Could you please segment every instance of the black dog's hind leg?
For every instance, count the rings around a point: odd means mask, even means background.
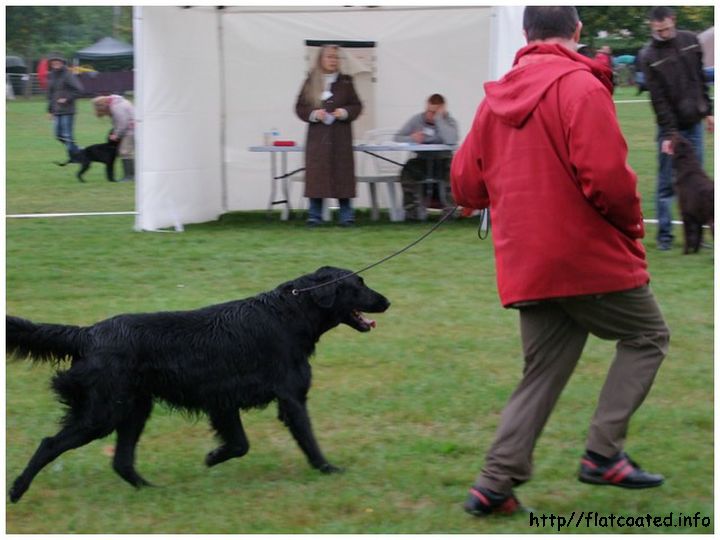
[[[136,446],[152,409],[152,400],[148,398],[138,403],[125,418],[117,425],[117,440],[113,464],[115,472],[134,487],[153,486],[138,474],[134,467]]]
[[[334,466],[328,462],[322,453],[316,440],[313,432],[309,416],[304,399],[290,398],[278,398],[278,417],[289,429],[291,433],[302,450],[305,454],[311,466],[325,473],[339,472],[343,469]]]
[[[68,424],[53,437],[44,438],[23,472],[14,482],[9,493],[11,502],[16,503],[27,490],[35,476],[47,465],[66,451],[83,446],[94,440],[106,435],[112,430],[104,430],[90,427],[79,419]]]
[[[249,443],[243,428],[238,410],[224,410],[210,413],[211,424],[224,443],[222,445],[208,453],[205,460],[206,466],[211,467],[235,457],[241,457],[249,452]]]
[[[77,174],[77,177],[80,182],[86,182],[83,178],[83,174],[88,170],[92,162],[86,161],[82,163],[81,167]]]

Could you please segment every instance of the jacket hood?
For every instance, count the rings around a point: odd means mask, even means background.
[[[612,70],[559,44],[534,43],[520,49],[517,53],[511,70],[501,80],[489,82],[484,85],[487,106],[504,122],[514,127],[521,127],[534,110],[548,89],[559,79],[572,72],[581,70],[591,72],[612,93],[613,89],[612,78]]]
[[[64,63],[62,64],[67,64],[67,62],[65,58],[61,53],[53,52],[54,53],[50,53],[47,57],[47,61],[50,62],[54,60],[58,60],[62,62]]]

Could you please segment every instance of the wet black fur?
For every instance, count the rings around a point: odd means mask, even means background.
[[[55,162],[58,166],[65,166],[71,163],[79,163],[81,166],[76,175],[80,182],[85,182],[83,176],[90,166],[92,162],[97,162],[105,164],[106,168],[106,176],[107,180],[112,182],[116,181],[114,174],[114,164],[117,156],[119,141],[108,139],[107,142],[88,146],[77,150],[74,154],[71,159],[63,163]]]
[[[10,501],[18,502],[38,472],[61,454],[117,431],[113,469],[134,487],[149,485],[134,469],[135,448],[156,399],[179,409],[205,413],[222,444],[205,457],[208,467],[248,453],[249,446],[238,410],[278,403],[278,418],[285,423],[312,466],[326,473],[339,470],[325,459],[314,437],[306,405],[311,379],[310,358],[321,335],[342,322],[362,332],[371,328],[353,314],[354,310],[383,313],[389,306],[388,299],[364,285],[362,278],[355,276],[296,296],[291,291],[325,283],[351,273],[347,270],[326,267],[281,285],[273,290],[253,297],[190,311],[119,315],[87,327],[35,323],[12,316],[6,316],[7,351],[17,356],[50,361],[71,360],[70,368],[56,374],[51,385],[67,409],[60,432],[43,440],[23,472],[11,486]]]
[[[675,188],[683,221],[685,241],[684,254],[697,253],[702,245],[703,224],[710,226],[714,237],[714,182],[710,180],[697,159],[691,143],[681,135],[674,135],[673,140],[673,167],[675,171]]]

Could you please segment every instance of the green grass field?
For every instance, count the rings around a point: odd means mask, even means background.
[[[115,440],[110,437],[65,454],[41,472],[20,504],[6,506],[6,530],[16,533],[553,533],[554,527],[530,528],[528,516],[479,520],[463,513],[460,506],[481,465],[504,404],[523,370],[516,311],[502,309],[497,298],[491,241],[477,239],[475,219],[445,224],[415,248],[364,275],[367,282],[394,302],[372,333],[362,335],[344,326],[324,336],[313,359],[314,381],[308,404],[320,444],[330,461],[347,469],[343,475],[323,476],[310,468],[286,429],[275,418],[275,406],[242,414],[251,447],[249,455],[208,470],[203,464],[204,454],[216,445],[205,419],[189,418],[158,404],[138,446],[138,472],[160,487],[134,491],[111,470],[109,453]],[[118,313],[186,309],[249,296],[325,264],[355,269],[377,260],[419,237],[430,225],[371,222],[365,212],[354,230],[332,227],[308,231],[300,220],[267,219],[264,212],[232,213],[215,222],[187,227],[183,234],[133,233],[131,216],[6,220],[7,312],[39,321],[88,324]],[[661,489],[634,491],[586,486],[575,479],[595,401],[614,351],[614,344],[591,338],[580,363],[537,445],[534,479],[517,491],[522,502],[537,512],[568,517],[574,512],[596,512],[602,516],[703,516],[713,521],[713,251],[683,257],[679,244],[668,253],[654,250],[654,228],[648,225],[646,242],[653,288],[673,333],[670,351],[647,401],[634,416],[626,448],[645,468],[665,474],[667,482]],[[84,185],[74,180],[74,168],[58,168],[50,162],[64,158],[39,101],[7,103],[7,213],[105,211],[134,210],[133,185],[106,183],[100,166],[93,166]],[[15,360],[6,365],[6,490],[44,437],[55,433],[61,410],[48,387],[53,367]],[[646,217],[654,217],[655,129],[649,103],[616,106],[629,144],[631,165],[638,172]],[[75,132],[81,146],[103,137],[109,126],[91,115],[89,103],[83,101]],[[609,528],[570,528],[561,532],[711,533],[711,527]],[[712,170],[712,136],[708,136],[707,169]],[[633,98],[631,90],[623,89],[617,99]]]

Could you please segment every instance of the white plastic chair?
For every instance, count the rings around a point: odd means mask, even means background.
[[[377,192],[377,184],[381,183],[386,185],[389,205],[390,221],[404,221],[403,209],[400,203],[401,199],[396,190],[396,186],[399,182],[402,166],[369,154],[360,152],[355,155],[357,156],[356,165],[358,172],[356,176],[357,182],[367,183],[369,190],[371,202],[371,220],[379,220],[379,208]],[[393,129],[382,128],[367,131],[363,137],[362,143],[377,145],[390,144],[394,142],[393,138],[397,130]],[[388,151],[384,152],[373,152],[373,154],[387,158],[398,163],[404,163],[407,159],[408,151]]]

